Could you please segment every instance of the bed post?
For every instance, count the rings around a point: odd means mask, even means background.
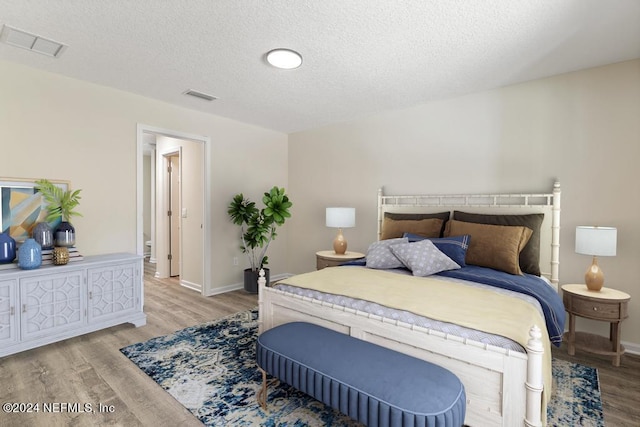
[[[558,290],[559,278],[559,270],[560,226],[560,212],[561,192],[560,181],[555,181],[553,189],[552,225],[551,272],[551,281],[556,287]]]
[[[383,215],[383,189],[381,186],[378,190],[377,197],[378,201],[377,205],[378,209],[377,216],[377,240],[379,241],[381,238],[382,229]]]
[[[265,314],[263,304],[264,295],[265,291],[266,283],[265,273],[264,269],[260,269],[259,273],[258,284],[258,333],[261,334],[264,330],[264,318]]]
[[[530,427],[537,427],[542,426],[541,417],[542,406],[543,378],[543,360],[544,348],[541,340],[542,334],[540,328],[535,325],[529,330],[529,339],[526,348],[528,356],[527,366],[526,393],[526,405],[525,426]]]

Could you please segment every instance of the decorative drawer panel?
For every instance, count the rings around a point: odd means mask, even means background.
[[[89,316],[90,320],[106,317],[116,316],[124,312],[136,310],[139,303],[138,296],[138,284],[140,280],[139,275],[140,273],[136,263],[130,263],[132,264],[111,266],[99,268],[93,268],[88,270],[89,291]]]
[[[75,325],[80,326],[85,322],[84,287],[83,271],[75,271],[62,274],[54,274],[25,278],[20,280],[21,296],[21,334],[23,339],[55,334],[59,330],[65,330]]]
[[[626,317],[626,313],[621,313],[621,304],[617,302],[597,302],[575,296],[572,299],[565,295],[564,300],[565,305],[568,311],[587,318],[594,318],[600,320],[621,320]]]
[[[18,322],[18,317],[16,313],[17,295],[16,297],[17,284],[17,280],[9,280],[5,281],[0,281],[0,345],[9,345],[14,342],[18,342],[18,332],[17,328]]]

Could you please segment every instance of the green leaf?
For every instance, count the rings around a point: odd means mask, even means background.
[[[82,216],[80,213],[74,210],[79,204],[81,190],[76,190],[72,192],[69,190],[64,190],[60,187],[55,185],[46,179],[41,179],[36,181],[36,188],[42,195],[47,205],[47,215],[46,220],[50,222],[60,218],[66,220],[73,216]]]
[[[289,211],[292,205],[284,189],[275,186],[263,194],[262,200],[264,207],[259,211],[254,202],[247,200],[242,193],[235,195],[228,207],[227,212],[232,222],[241,227],[243,242],[243,251],[249,254],[252,267],[266,264],[267,258],[259,259],[262,254],[263,256],[269,244],[276,236],[276,227],[284,224],[286,218],[292,217]],[[253,252],[258,248],[265,248],[260,252]]]

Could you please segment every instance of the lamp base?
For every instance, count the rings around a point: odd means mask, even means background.
[[[338,234],[334,240],[333,243],[334,252],[339,255],[342,255],[346,253],[347,246],[347,242],[342,233],[342,229],[339,229]]]
[[[604,282],[604,275],[602,271],[597,264],[597,259],[594,255],[592,264],[589,268],[585,274],[585,284],[589,290],[599,292],[603,286]]]

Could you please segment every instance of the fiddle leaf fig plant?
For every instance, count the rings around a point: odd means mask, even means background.
[[[264,205],[263,209],[258,209],[255,203],[244,197],[242,193],[235,195],[228,207],[228,213],[232,222],[241,228],[242,251],[248,255],[251,270],[256,271],[260,270],[265,265],[269,263],[266,254],[269,244],[277,237],[276,229],[284,224],[286,219],[291,217],[289,210],[293,204],[285,193],[285,189],[274,186],[269,192],[265,192],[262,199]]]
[[[42,195],[47,204],[47,213],[46,221],[51,222],[59,218],[63,221],[69,221],[72,216],[83,216],[74,209],[79,205],[80,195],[81,190],[76,190],[72,192],[71,190],[64,190],[45,179],[41,179],[36,182],[35,187]]]

